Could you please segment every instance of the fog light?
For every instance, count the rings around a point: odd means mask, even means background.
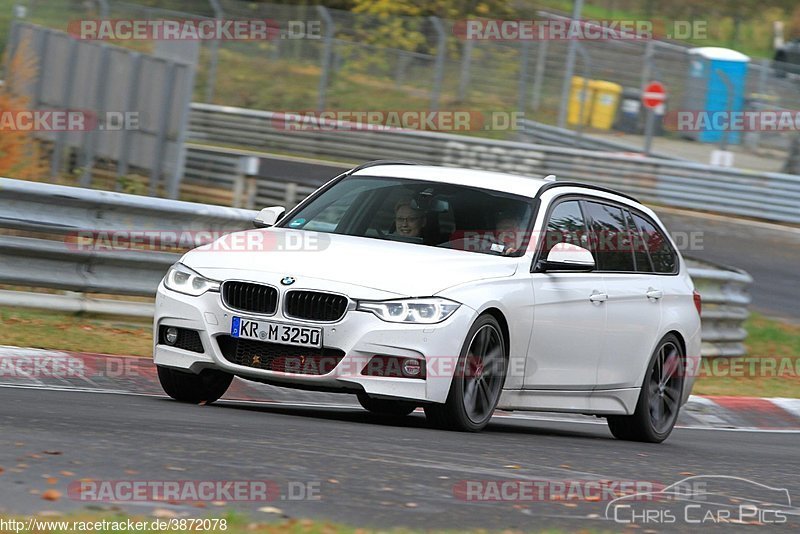
[[[170,345],[174,345],[178,338],[178,329],[174,327],[168,327],[165,333],[165,341]]]
[[[406,376],[416,376],[420,375],[421,371],[421,365],[419,360],[409,358],[404,360],[402,368],[403,372]]]

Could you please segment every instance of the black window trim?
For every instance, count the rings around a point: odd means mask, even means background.
[[[634,266],[636,270],[635,272],[643,274],[650,274],[655,272],[653,261],[646,243],[641,232],[635,222],[632,211],[629,206],[627,209],[623,210],[626,215],[626,225],[628,226],[628,230],[635,232],[639,240],[644,246],[644,254],[648,261],[650,269],[643,271],[639,270],[639,262],[637,258],[636,250],[633,251]]]
[[[581,206],[581,212],[584,218],[585,230],[589,219],[586,214],[583,202],[591,201],[614,206],[641,217],[648,222],[661,233],[668,235],[664,228],[639,209],[619,201],[602,197],[597,197],[590,194],[573,192],[555,196],[549,203],[543,222],[541,234],[538,238],[530,270],[531,273],[538,273],[537,267],[539,263],[548,222],[554,208],[562,202],[570,200],[578,200]],[[675,267],[672,272],[667,273],[636,271],[605,271],[597,268],[591,273],[612,274],[633,274],[667,276],[676,276],[680,274],[680,256],[673,246],[671,240],[667,237],[666,242],[675,259]],[[577,187],[584,187],[584,184],[569,183],[569,185]],[[601,188],[596,189],[616,194],[620,193]],[[648,248],[647,253],[653,267],[654,265]],[[619,194],[622,196],[638,202],[632,197]],[[637,225],[636,229],[641,239],[642,237]],[[552,182],[556,183],[567,184],[567,182]]]
[[[624,274],[652,274],[647,272],[640,272],[636,270],[636,265],[635,256],[633,248],[633,243],[631,243],[630,254],[634,270],[630,271],[626,271],[606,270],[598,267],[596,271],[601,273]],[[627,208],[628,206],[618,202],[598,202],[592,196],[592,199],[584,198],[581,201],[582,204],[591,202],[603,206],[603,205],[619,209],[622,211],[623,215],[627,214]],[[589,214],[589,210],[584,207],[585,216],[588,227],[593,229],[589,231],[594,233],[594,219]],[[592,252],[596,259],[599,258],[598,252],[593,245]],[[625,229],[629,231],[627,220],[625,222]]]
[[[655,272],[655,263],[654,263],[646,240],[644,240],[639,229],[634,220],[632,221],[644,242],[649,257],[654,270],[650,273],[642,273],[645,274],[652,274],[668,276],[676,276],[680,273],[681,257],[673,245],[669,236],[669,234],[662,226],[658,224],[649,216],[638,209],[628,208],[632,216],[635,215],[640,217],[650,224],[667,239],[664,240],[675,260],[675,265],[672,272]]]
[[[553,211],[559,204],[572,200],[578,201],[582,216],[584,220],[584,230],[588,230],[586,227],[586,217],[581,202],[583,195],[576,193],[567,193],[553,198],[548,207],[543,220],[542,228],[537,239],[536,246],[530,269],[530,273],[539,273],[538,266],[541,259],[541,255],[543,251],[544,241],[546,238],[546,229]],[[538,203],[537,208],[537,215],[540,208],[541,210],[541,199],[537,198]],[[590,272],[597,272],[596,269]]]
[[[472,189],[489,194],[502,196],[522,202],[530,207],[530,218],[526,233],[530,238],[523,242],[524,246],[512,254],[500,256],[508,258],[518,258],[524,256],[529,250],[533,234],[533,230],[541,203],[539,196],[531,197],[525,195],[477,186],[472,186],[427,180],[423,178],[411,178],[395,176],[377,176],[368,174],[353,176],[355,172],[371,166],[390,164],[403,164],[412,165],[416,163],[406,162],[397,162],[380,160],[376,162],[371,162],[345,172],[337,176],[303,200],[277,221],[274,226],[283,228],[306,206],[343,180],[350,177],[425,182],[446,185],[454,185]]]

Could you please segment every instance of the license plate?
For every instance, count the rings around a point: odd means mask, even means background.
[[[260,320],[252,320],[239,317],[233,317],[231,328],[232,337],[257,340],[267,342],[318,348],[322,347],[322,328],[301,326]]]

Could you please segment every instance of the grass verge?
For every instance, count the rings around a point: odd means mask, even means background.
[[[0,307],[0,345],[7,345],[38,348],[152,357],[152,340],[151,321],[137,318],[112,319],[84,314],[75,314],[20,308]]]
[[[753,312],[745,324],[748,335],[746,342],[747,356],[743,358],[717,358],[704,360],[700,374],[693,390],[694,394],[766,397],[800,397],[800,325],[788,323],[772,319]]]

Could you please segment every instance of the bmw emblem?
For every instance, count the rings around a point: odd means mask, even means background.
[[[295,278],[290,276],[286,276],[281,280],[281,284],[287,286],[292,284],[295,282]]]

